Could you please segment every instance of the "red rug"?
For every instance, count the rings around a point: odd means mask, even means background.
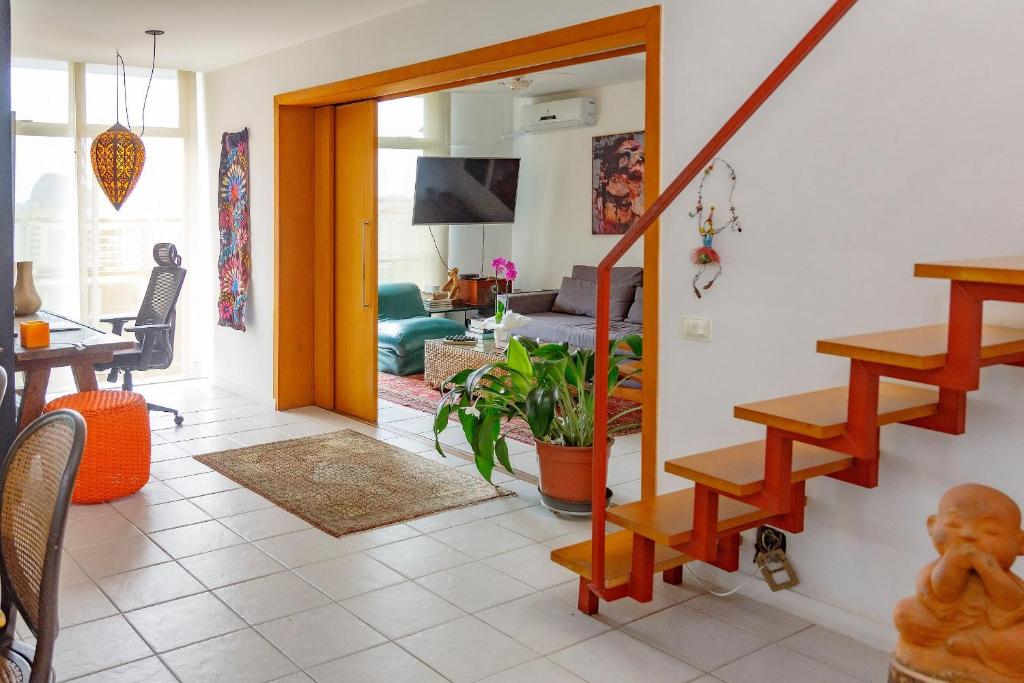
[[[422,374],[401,376],[378,372],[378,394],[381,399],[433,415],[442,394],[425,382]],[[508,433],[508,437],[524,443],[533,443],[534,439],[531,431],[526,422],[520,419],[514,419],[511,424]],[[635,402],[611,396],[609,400],[609,413],[615,414],[637,405]],[[634,423],[639,424],[642,411],[636,411],[612,422],[613,425]],[[635,427],[618,433],[629,434],[641,432],[640,426]],[[457,416],[453,413],[449,420],[457,422]]]

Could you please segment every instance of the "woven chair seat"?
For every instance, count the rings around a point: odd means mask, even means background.
[[[31,667],[28,661],[16,652],[12,650],[7,650],[0,659],[0,683],[28,683],[31,672]]]
[[[143,487],[149,479],[151,451],[151,439],[149,415],[145,399],[141,394],[124,391],[93,391],[73,394],[56,399],[45,406],[44,413],[66,408],[80,412],[87,425],[85,448],[72,496],[73,503],[98,503],[133,494]]]

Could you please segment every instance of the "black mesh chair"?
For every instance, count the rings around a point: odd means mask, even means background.
[[[96,364],[96,370],[109,370],[107,381],[117,383],[119,373],[123,373],[123,390],[133,391],[132,372],[168,368],[173,360],[176,306],[186,273],[175,245],[168,243],[157,243],[153,249],[153,256],[157,265],[152,271],[146,293],[137,315],[102,318],[101,322],[111,323],[114,334],[134,333],[137,341],[134,348],[115,352],[111,363]],[[148,409],[174,414],[174,424],[181,425],[184,419],[177,410],[147,402]],[[135,324],[126,326],[130,321]]]

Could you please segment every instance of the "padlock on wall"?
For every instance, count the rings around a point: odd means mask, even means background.
[[[779,591],[794,587],[799,584],[799,579],[786,554],[786,538],[783,532],[767,526],[760,526],[757,531],[755,546],[754,562],[760,570],[766,582],[773,592]]]

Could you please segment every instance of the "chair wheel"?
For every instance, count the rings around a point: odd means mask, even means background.
[[[176,415],[174,419],[174,423],[179,426],[184,423],[184,417],[181,415]]]

